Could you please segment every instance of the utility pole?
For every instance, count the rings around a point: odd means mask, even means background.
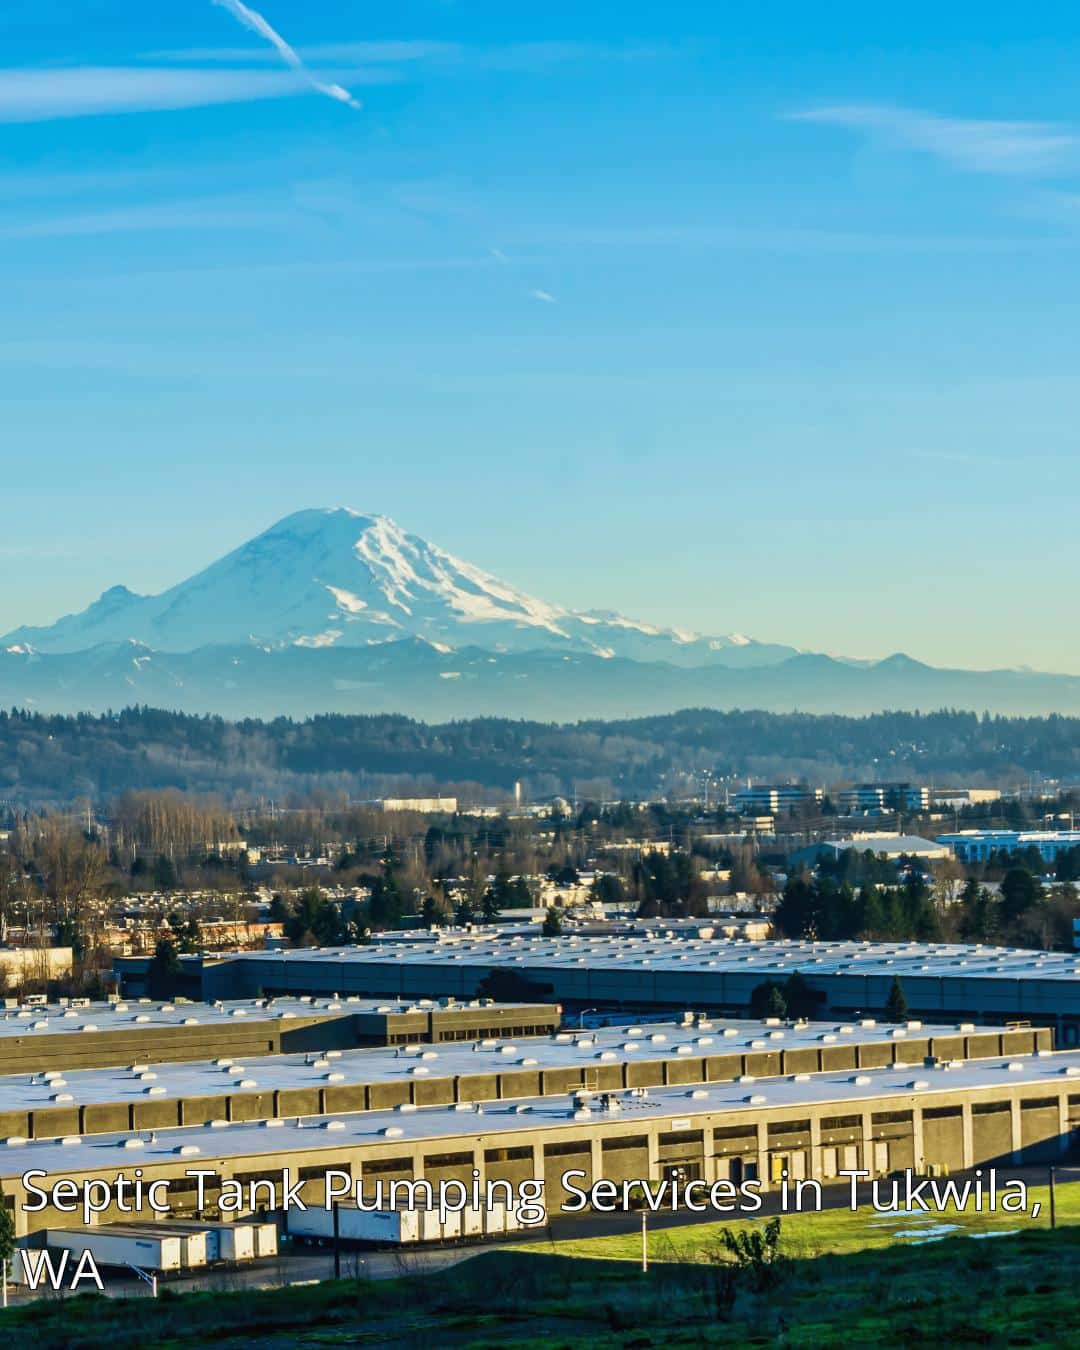
[[[334,1272],[334,1278],[338,1281],[341,1277],[340,1221],[339,1205],[335,1199],[332,1210],[333,1222]]]
[[[1055,1175],[1056,1169],[1054,1165],[1050,1163],[1049,1168],[1049,1189],[1050,1223],[1051,1229],[1056,1229],[1056,1207],[1055,1184]]]
[[[648,1211],[643,1209],[641,1215],[641,1235],[642,1239],[641,1260],[642,1273],[648,1272],[647,1222]]]

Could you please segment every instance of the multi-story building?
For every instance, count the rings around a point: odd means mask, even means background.
[[[920,813],[930,810],[930,788],[903,782],[888,783],[865,783],[841,790],[836,794],[836,803],[841,812],[848,814],[873,814],[898,811],[910,813]]]
[[[783,784],[775,785],[761,784],[736,791],[732,798],[733,809],[740,814],[758,816],[775,816],[789,813],[806,805],[820,805],[824,795],[822,788],[812,788],[805,784]]]
[[[458,809],[458,798],[448,796],[438,796],[436,797],[392,798],[380,799],[376,804],[382,811],[390,813],[399,812],[411,812],[425,814],[455,814]]]

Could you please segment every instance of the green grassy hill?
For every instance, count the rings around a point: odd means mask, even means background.
[[[677,1346],[897,1347],[940,1342],[961,1346],[1054,1346],[1075,1343],[1080,1327],[1074,1275],[1080,1255],[1080,1224],[1068,1223],[1052,1232],[1040,1222],[986,1241],[953,1235],[922,1241],[887,1235],[866,1250],[852,1248],[869,1217],[830,1214],[785,1220],[781,1246],[791,1254],[763,1284],[749,1271],[733,1276],[712,1234],[699,1226],[656,1235],[655,1261],[646,1275],[607,1239],[598,1240],[601,1260],[583,1256],[591,1244],[577,1244],[568,1255],[539,1250],[488,1251],[439,1274],[379,1282],[341,1281],[274,1291],[179,1295],[166,1292],[154,1303],[87,1296],[12,1310],[0,1322],[13,1344],[33,1344],[45,1350],[195,1350],[204,1346],[315,1350],[333,1346],[409,1347],[574,1347],[587,1343],[592,1350]],[[983,1230],[984,1235],[1006,1227],[1001,1215]],[[628,1240],[636,1260],[640,1239]]]

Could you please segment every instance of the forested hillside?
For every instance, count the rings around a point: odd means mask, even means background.
[[[1071,783],[1080,779],[1080,718],[988,718],[948,711],[930,714],[888,713],[860,718],[698,710],[632,721],[549,724],[484,718],[432,726],[400,716],[321,716],[306,720],[240,721],[133,708],[112,715],[46,716],[22,712],[0,713],[0,800],[21,804],[114,796],[128,789],[173,786],[193,791],[280,796],[319,789],[358,797],[439,786],[477,795],[506,793],[520,779],[533,797],[549,793],[629,797],[701,787],[705,777],[803,778],[824,785],[848,779],[912,778],[922,782],[1006,785],[1039,775]]]

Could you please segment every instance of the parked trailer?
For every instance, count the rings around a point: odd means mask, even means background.
[[[89,1251],[97,1264],[102,1266],[125,1267],[133,1266],[152,1272],[175,1272],[181,1270],[183,1244],[180,1234],[152,1234],[125,1229],[121,1226],[104,1225],[69,1229],[50,1228],[46,1232],[46,1242],[49,1247],[70,1251],[76,1254]]]
[[[235,1223],[168,1220],[167,1227],[191,1234],[200,1233],[204,1235],[206,1247],[206,1259],[210,1262],[240,1262],[253,1259],[256,1253],[254,1225],[243,1222]]]
[[[205,1226],[196,1224],[189,1229],[177,1229],[169,1222],[163,1219],[157,1222],[150,1220],[141,1220],[131,1224],[119,1223],[106,1226],[125,1232],[135,1232],[152,1237],[159,1236],[178,1237],[181,1249],[181,1264],[183,1269],[194,1270],[205,1268],[208,1262],[208,1234]]]
[[[406,1245],[420,1243],[455,1241],[465,1236],[481,1236],[484,1232],[483,1211],[475,1210],[447,1213],[443,1218],[437,1209],[361,1209],[353,1203],[338,1202],[339,1236],[343,1242],[371,1245]],[[292,1237],[332,1240],[334,1235],[334,1217],[332,1211],[322,1208],[311,1208],[305,1211],[289,1210],[287,1216],[288,1232]]]
[[[274,1222],[260,1221],[253,1224],[256,1256],[261,1258],[274,1256],[278,1255],[279,1243],[278,1227]]]

